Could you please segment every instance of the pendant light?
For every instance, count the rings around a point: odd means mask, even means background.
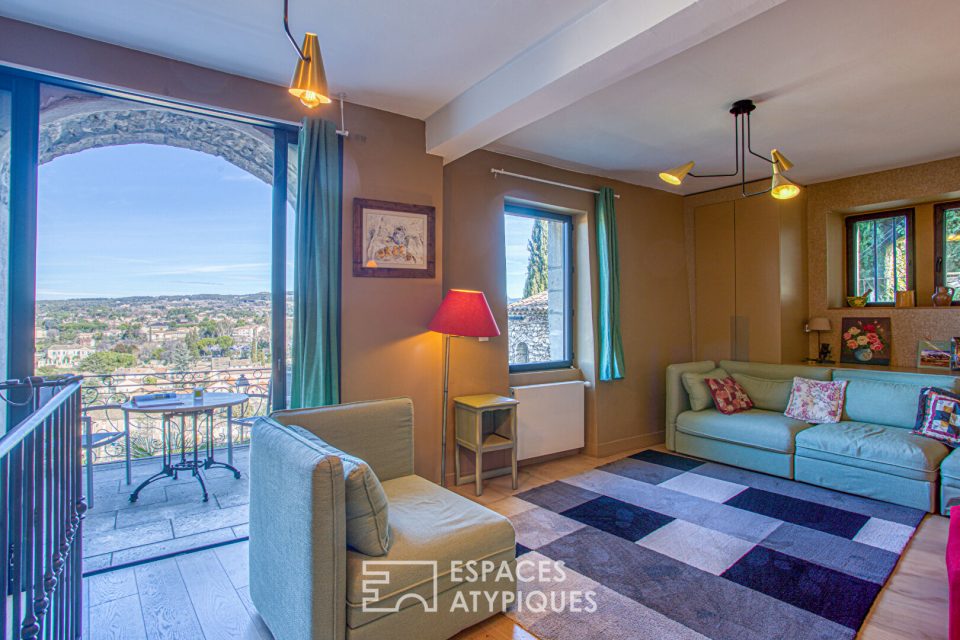
[[[309,108],[314,108],[321,104],[328,104],[332,102],[328,94],[327,83],[318,39],[316,34],[308,32],[305,34],[302,47],[298,47],[295,40],[290,31],[288,16],[288,0],[284,0],[284,26],[286,34],[298,54],[299,58],[288,92],[297,97],[303,105]]]
[[[707,174],[695,174],[692,170],[696,163],[691,161],[672,169],[659,173],[660,179],[672,185],[680,185],[687,175],[697,178],[740,176],[741,192],[745,198],[768,193],[776,199],[790,199],[800,194],[800,187],[782,174],[794,166],[779,150],[773,149],[770,154],[771,160],[753,151],[750,142],[751,137],[750,114],[756,107],[752,100],[737,100],[732,106],[730,112],[734,117],[735,149],[735,170],[731,173]],[[762,191],[747,193],[746,188],[746,157],[747,153],[771,163],[772,177],[770,188]]]

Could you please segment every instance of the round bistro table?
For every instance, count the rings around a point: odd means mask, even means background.
[[[120,405],[127,421],[130,413],[160,414],[162,419],[163,465],[161,470],[141,483],[130,495],[129,502],[135,502],[144,488],[154,482],[169,477],[177,479],[179,472],[188,471],[199,481],[203,494],[203,501],[208,501],[208,494],[202,472],[213,467],[219,467],[231,470],[236,478],[240,478],[240,471],[231,465],[214,460],[213,433],[213,415],[216,410],[243,404],[249,400],[249,395],[237,393],[205,393],[202,398],[194,399],[193,394],[180,394],[168,400],[142,405],[130,401]],[[201,415],[205,420],[205,456],[202,461],[199,456],[198,429]],[[192,456],[188,455],[186,435],[188,421],[192,423]],[[174,431],[179,431],[179,460],[175,454]],[[179,430],[174,428],[179,421]]]

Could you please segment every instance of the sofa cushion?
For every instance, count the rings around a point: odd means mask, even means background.
[[[834,373],[835,380],[848,380],[843,418],[846,421],[871,423],[912,429],[915,425],[920,394],[923,387],[917,385],[855,377],[849,377],[838,371]]]
[[[340,458],[343,466],[344,478],[346,530],[346,541],[349,546],[369,556],[383,556],[389,551],[391,544],[391,533],[388,516],[388,499],[379,480],[367,463],[335,448],[307,430],[295,425],[289,425],[290,432],[316,450],[330,453]]]
[[[944,478],[948,478],[960,481],[960,449],[955,449],[943,460],[940,466],[940,473]]]
[[[380,558],[371,558],[353,551],[347,551],[346,574],[347,623],[353,629],[390,613],[370,610],[396,607],[421,606],[413,594],[429,598],[432,593],[433,567],[429,564],[377,565],[378,561],[406,561],[437,562],[438,594],[462,584],[463,577],[450,575],[453,561],[493,560],[498,569],[504,561],[512,567],[515,556],[515,532],[509,520],[481,505],[417,476],[411,475],[384,482],[383,487],[390,503],[390,521],[393,534],[393,543],[388,554]],[[365,592],[363,586],[376,578],[374,571],[389,572],[374,587],[379,593]],[[513,585],[502,581],[502,588],[512,591]],[[366,575],[363,562],[369,563]],[[365,598],[368,610],[364,611]]]
[[[805,429],[810,428],[810,424],[789,418],[780,413],[756,409],[726,416],[715,410],[684,412],[677,417],[677,430],[687,434],[782,453],[793,453],[796,434]]]
[[[926,387],[921,392],[914,432],[919,435],[940,441],[952,448],[960,446],[960,395],[940,388]]]
[[[789,417],[811,423],[836,423],[841,420],[847,381],[819,381],[795,376],[789,402],[784,414]]]
[[[728,377],[727,372],[720,368],[716,368],[712,370],[704,373],[685,372],[681,376],[683,385],[687,392],[692,410],[699,411],[713,407],[714,403],[705,379],[709,378],[722,379]]]
[[[753,408],[753,403],[741,386],[732,378],[728,377],[723,379],[707,378],[705,380],[716,408],[720,412],[727,415],[742,412]]]
[[[772,379],[741,373],[733,373],[732,376],[745,391],[748,395],[756,408],[783,413],[787,406],[793,383],[791,378],[785,379]]]
[[[808,457],[919,480],[935,481],[941,462],[949,452],[948,448],[939,442],[920,436],[902,428],[866,423],[845,421],[840,423],[817,425],[798,434],[796,444],[798,457]]]
[[[802,377],[817,380],[831,380],[832,369],[828,368],[804,364],[776,364],[740,361],[723,360],[717,365],[732,374],[737,373],[746,374],[761,378],[766,378],[774,380],[782,380],[787,379],[791,380],[795,377]]]

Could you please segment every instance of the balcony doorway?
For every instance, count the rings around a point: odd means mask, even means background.
[[[296,186],[296,149],[293,131],[111,95],[40,83],[39,112],[34,372],[39,375],[83,374],[83,420],[92,448],[84,455],[93,475],[85,493],[93,499],[84,524],[84,568],[86,572],[242,539],[247,535],[248,449],[252,421],[285,403],[292,300],[285,283],[292,283],[293,221]],[[199,389],[208,394],[243,394],[243,402],[211,411],[209,428],[202,413],[198,433],[200,457],[231,464],[240,476],[225,468],[203,468],[200,482],[190,469],[146,485],[131,502],[133,490],[164,467],[164,447],[173,460],[193,456],[190,415],[181,440],[179,419],[166,431],[161,414],[126,411],[123,406],[137,396],[161,393],[189,394]],[[277,166],[285,168],[280,180],[273,179]]]

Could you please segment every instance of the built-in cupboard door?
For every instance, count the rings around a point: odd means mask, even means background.
[[[735,204],[736,276],[736,334],[734,359],[745,361],[780,363],[781,358],[780,249],[780,220],[778,202],[769,196],[738,199]]]
[[[734,202],[724,202],[695,208],[695,338],[697,359],[717,361],[733,357],[735,348],[736,285],[734,231]]]

